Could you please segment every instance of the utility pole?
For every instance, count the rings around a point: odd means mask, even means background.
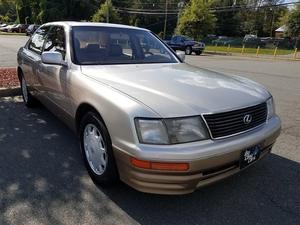
[[[179,19],[183,8],[185,3],[183,2],[185,1],[181,0],[177,5],[178,9],[178,13],[177,24],[179,23]]]
[[[270,8],[270,9],[272,12],[271,26],[270,33],[270,37],[273,37],[273,27],[274,21],[275,7],[274,9]]]
[[[107,11],[106,16],[106,22],[109,23],[109,13],[110,9],[109,6],[109,1],[111,0],[106,0]]]
[[[166,0],[165,7],[165,15],[164,28],[164,32],[163,39],[167,38],[166,37],[166,31],[167,21],[168,7],[168,0]]]

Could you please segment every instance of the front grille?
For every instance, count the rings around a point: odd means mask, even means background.
[[[266,122],[267,116],[267,107],[266,102],[258,105],[232,111],[214,114],[204,115],[204,118],[211,132],[212,138],[220,138],[232,135],[249,130],[258,126]],[[244,119],[246,115],[251,115],[252,121],[248,124],[244,123]]]

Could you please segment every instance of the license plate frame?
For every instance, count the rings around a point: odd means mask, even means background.
[[[240,161],[240,169],[247,167],[257,161],[259,158],[262,150],[261,145],[256,145],[251,147],[250,147],[246,149],[241,152]]]

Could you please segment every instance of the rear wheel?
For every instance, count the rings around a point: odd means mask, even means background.
[[[21,89],[23,100],[25,104],[27,107],[31,107],[35,106],[36,101],[35,100],[29,91],[27,85],[26,81],[23,75],[22,74],[20,81]]]
[[[192,53],[192,47],[191,46],[187,46],[185,50],[185,54],[187,55],[191,55]]]
[[[116,165],[113,153],[111,140],[108,132],[105,126],[100,118],[97,113],[93,112],[88,112],[82,119],[80,123],[80,145],[82,153],[85,163],[87,169],[91,177],[95,183],[102,185],[110,185],[118,181],[118,174]]]

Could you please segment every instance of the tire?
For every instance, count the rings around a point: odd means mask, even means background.
[[[185,49],[185,54],[187,55],[191,55],[192,53],[192,47],[191,46],[187,46]]]
[[[26,81],[23,75],[23,73],[20,78],[20,83],[21,89],[23,100],[26,106],[30,108],[34,107],[36,105],[36,101],[29,91],[27,85]]]
[[[200,51],[196,51],[195,54],[197,55],[201,55],[202,53],[201,49]]]
[[[102,121],[100,117],[97,113],[91,111],[85,114],[81,120],[79,129],[80,141],[80,146],[82,155],[87,169],[90,176],[95,183],[104,186],[110,186],[116,183],[119,179],[119,177],[113,153],[111,140],[107,129]]]

